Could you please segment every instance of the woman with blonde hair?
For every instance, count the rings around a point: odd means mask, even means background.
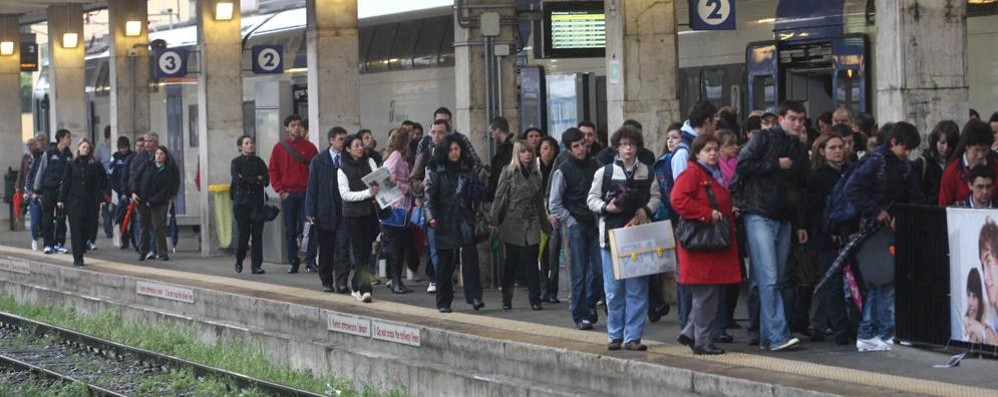
[[[543,203],[543,177],[536,165],[534,148],[525,140],[518,140],[514,143],[512,161],[501,171],[489,223],[498,230],[499,240],[505,244],[506,260],[502,277],[503,309],[510,311],[517,269],[526,271],[529,289],[529,301],[533,310],[542,310],[540,295],[538,261],[541,232],[550,233],[550,226],[546,221],[547,217]]]

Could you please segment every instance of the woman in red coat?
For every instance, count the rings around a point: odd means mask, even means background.
[[[679,343],[689,346],[695,354],[723,354],[724,350],[714,347],[712,338],[723,286],[741,282],[741,274],[736,240],[732,239],[730,247],[721,251],[690,251],[678,243],[679,283],[693,287],[693,303],[690,316],[678,339]],[[698,137],[691,146],[691,158],[687,169],[677,179],[671,195],[671,203],[676,213],[684,219],[699,222],[712,222],[726,218],[732,226],[732,235],[734,237],[732,204],[729,192],[721,183],[723,176],[718,166],[719,142],[715,136],[706,134]],[[717,208],[713,208],[707,194],[708,185],[716,198]]]

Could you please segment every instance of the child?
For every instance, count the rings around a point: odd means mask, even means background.
[[[728,188],[735,174],[735,169],[738,159],[738,141],[737,136],[733,131],[726,129],[722,129],[717,132],[717,137],[721,144],[719,151],[719,166],[721,170],[724,182],[723,186]]]
[[[920,145],[921,139],[916,127],[906,122],[897,122],[884,138],[885,142],[868,154],[869,158],[860,163],[852,173],[845,187],[845,196],[855,207],[862,218],[862,224],[867,231],[874,222],[879,223],[884,227],[877,233],[889,233],[888,239],[893,241],[894,216],[890,207],[894,203],[920,202],[922,195],[912,165],[908,159],[912,150]],[[894,305],[893,262],[887,263],[859,263],[865,274],[868,289],[864,301],[862,320],[859,326],[856,346],[859,351],[889,351],[893,345],[894,329]],[[887,275],[880,281],[872,281],[868,269]]]

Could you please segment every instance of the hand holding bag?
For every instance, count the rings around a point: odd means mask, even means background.
[[[677,228],[676,233],[677,238],[681,243],[684,248],[690,251],[719,251],[727,249],[731,245],[732,237],[730,220],[726,218],[705,223],[680,217]],[[705,186],[711,206],[714,210],[718,210],[718,204],[716,198],[710,185]]]

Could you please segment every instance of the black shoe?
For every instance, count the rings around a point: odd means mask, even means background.
[[[287,273],[290,274],[295,274],[299,273],[299,264],[290,264]]]
[[[309,273],[316,273],[318,272],[318,268],[313,264],[312,263],[308,263],[307,265],[306,263],[306,272]]]
[[[575,324],[578,330],[591,330],[593,329],[593,325],[587,320],[583,320]]]
[[[238,273],[242,273],[243,269],[243,263],[241,260],[237,260],[235,264],[235,272]]]
[[[142,254],[140,253],[138,260],[139,261],[141,262],[146,260],[147,254]]]
[[[608,343],[607,350],[612,351],[620,350],[622,346],[623,341],[619,339],[615,339]]]
[[[810,341],[813,342],[823,342],[825,341],[825,337],[824,332],[820,330],[812,329],[810,335]]]
[[[850,337],[847,333],[841,333],[835,335],[835,343],[838,345],[850,345],[852,341]]]
[[[350,292],[350,289],[346,286],[341,286],[343,285],[336,287],[336,293],[341,294],[345,294]]]
[[[555,304],[557,304],[561,302],[556,296],[553,295],[549,297],[548,301],[546,301],[546,303]]]
[[[668,314],[672,308],[667,304],[663,304],[648,311],[648,318],[651,323],[655,323],[661,320],[661,318]]]
[[[758,346],[760,343],[760,338],[757,336],[752,336],[750,339],[748,344],[751,346]]]
[[[265,274],[265,271],[260,267],[255,267],[251,269],[251,273],[254,274]]]
[[[389,282],[391,290],[393,294],[404,294],[412,292],[404,286],[401,281],[402,280],[394,279]]]
[[[534,303],[536,304],[531,304],[531,309],[535,311],[543,310],[543,306],[539,303]]]
[[[693,347],[694,354],[699,355],[718,355],[726,353],[723,349],[718,348],[713,345],[709,345],[705,347]]]
[[[628,342],[624,345],[624,349],[630,351],[647,351],[647,346],[640,343],[640,340],[637,340]]]
[[[589,319],[590,323],[594,325],[598,323],[598,311],[595,309],[591,309],[589,315]]]
[[[163,255],[158,257],[158,259],[162,261],[169,261],[170,259],[168,255]]]
[[[512,309],[512,307],[510,303],[503,303],[502,308],[503,311],[511,311]]]
[[[485,307],[485,303],[480,300],[474,300],[472,304],[472,306],[475,311],[479,311],[481,309]]]
[[[716,335],[712,338],[714,343],[732,343],[734,340],[732,336],[727,334],[723,334]]]
[[[327,284],[323,284],[323,288],[322,291],[325,292],[330,293],[335,292],[335,289],[333,285]]]
[[[77,262],[72,266],[77,267],[83,267],[84,265],[84,263],[82,262]]]
[[[684,335],[680,335],[677,339],[677,342],[688,347],[695,352],[695,344],[694,340]]]
[[[441,313],[452,313],[452,309],[448,307],[441,307],[437,310]]]

